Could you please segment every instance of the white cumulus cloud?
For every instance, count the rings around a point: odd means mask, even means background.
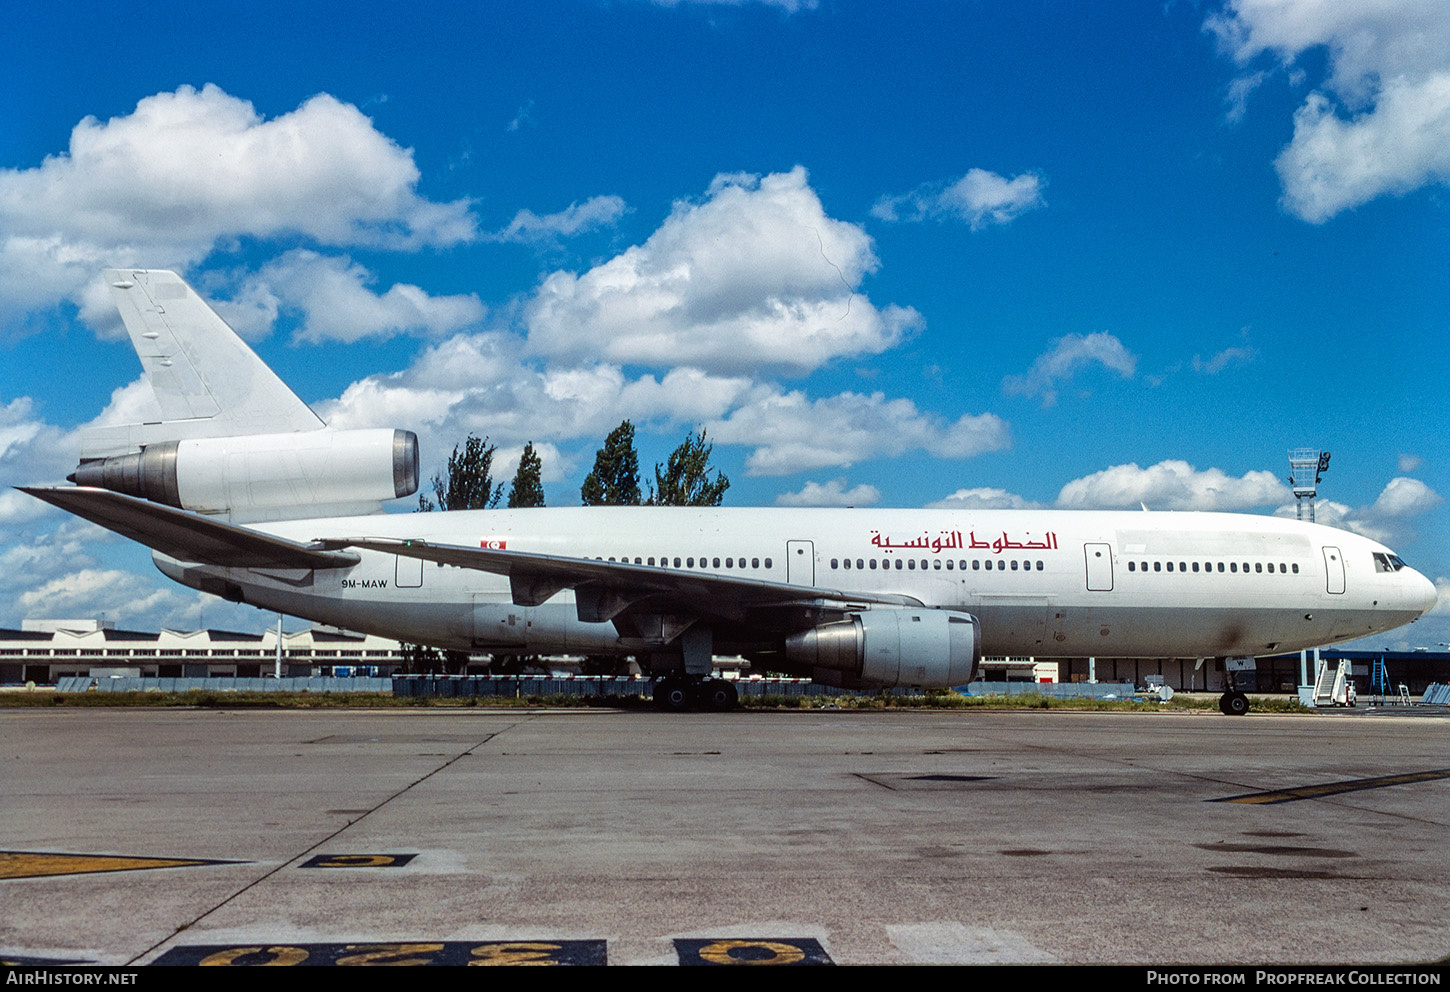
[[[811,401],[801,390],[783,393],[764,387],[727,417],[709,424],[710,436],[723,443],[754,446],[746,461],[747,474],[755,476],[781,475],[827,467],[846,467],[871,458],[896,457],[920,450],[939,458],[967,458],[1010,445],[1010,431],[1006,422],[992,414],[966,415],[954,422],[920,411],[910,399],[888,399],[883,393],[861,394],[849,392]]]
[[[926,184],[907,194],[881,197],[871,210],[872,215],[887,221],[917,221],[950,217],[967,222],[974,231],[992,225],[1009,223],[1025,212],[1045,205],[1042,193],[1045,182],[1035,173],[1025,173],[1010,179],[982,168],[973,168],[959,179],[949,184]]]
[[[628,209],[624,200],[617,196],[595,196],[582,203],[574,203],[564,210],[556,213],[540,216],[527,209],[520,210],[505,228],[487,236],[488,240],[507,242],[533,243],[546,242],[614,224]]]
[[[420,174],[411,153],[380,132],[357,108],[324,93],[310,98],[295,110],[268,121],[251,104],[209,84],[200,90],[187,86],[141,99],[132,113],[102,122],[89,116],[74,127],[68,149],[31,168],[0,170],[0,300],[16,312],[29,312],[71,298],[88,315],[98,306],[94,274],[108,264],[183,268],[206,257],[215,247],[238,237],[300,236],[330,246],[352,245],[400,249],[451,245],[476,239],[477,227],[468,201],[432,202],[417,193]],[[109,307],[98,308],[104,320],[114,319]]]
[[[1100,365],[1116,372],[1124,378],[1131,378],[1136,372],[1137,357],[1127,349],[1117,337],[1106,331],[1085,335],[1072,334],[1056,339],[1049,350],[1038,357],[1026,374],[1005,376],[1001,386],[1007,394],[1042,398],[1043,407],[1053,406],[1057,400],[1059,383],[1069,379],[1086,367]]]
[[[1403,517],[1416,515],[1431,509],[1443,502],[1443,498],[1430,487],[1421,481],[1406,477],[1396,477],[1389,482],[1369,510],[1378,517]]]
[[[1410,519],[1439,506],[1444,500],[1436,491],[1421,481],[1406,477],[1395,477],[1387,484],[1373,503],[1367,506],[1355,507],[1329,500],[1318,500],[1315,505],[1316,523],[1349,530],[1386,544],[1393,544],[1413,537]],[[1293,516],[1296,512],[1294,505],[1283,505],[1275,512],[1282,516]]]
[[[981,509],[1037,509],[1041,505],[1005,490],[993,487],[962,488],[944,498],[927,504],[927,508],[938,509],[976,510]]]
[[[1311,92],[1294,115],[1294,135],[1275,162],[1283,187],[1283,208],[1311,223],[1322,223],[1340,212],[1386,194],[1402,194],[1429,184],[1450,182],[1450,5],[1440,0],[1367,0],[1351,3],[1338,0],[1230,0],[1224,11],[1209,18],[1206,25],[1241,66],[1268,52],[1283,66],[1293,65],[1306,52],[1324,50],[1329,70],[1322,87]]]
[[[910,308],[874,306],[858,289],[864,277],[879,266],[870,239],[859,227],[827,216],[802,167],[780,175],[717,175],[702,202],[677,202],[669,217],[647,240],[581,275],[560,270],[546,277],[525,310],[529,345],[556,360],[596,360],[651,366],[688,365],[718,374],[772,367],[805,373],[837,357],[883,352],[923,326],[920,315]]]
[[[1183,510],[1224,511],[1276,505],[1293,496],[1273,472],[1252,470],[1236,478],[1216,468],[1199,470],[1183,460],[1166,460],[1144,469],[1136,464],[1117,465],[1070,482],[1062,488],[1056,501],[1057,507],[1074,509],[1137,508],[1141,503],[1153,510]]]
[[[416,285],[398,283],[379,293],[370,288],[376,277],[364,267],[346,258],[324,256],[310,250],[296,249],[267,264],[245,282],[232,305],[216,307],[244,335],[253,339],[284,310],[301,312],[304,321],[294,334],[295,340],[317,343],[330,340],[350,343],[366,338],[381,338],[399,334],[442,336],[482,322],[488,310],[474,294],[432,296]]]
[[[776,506],[799,507],[843,507],[872,505],[880,500],[881,494],[877,488],[866,484],[861,484],[848,489],[846,478],[837,478],[824,483],[809,481],[797,492],[779,494],[774,501]]]

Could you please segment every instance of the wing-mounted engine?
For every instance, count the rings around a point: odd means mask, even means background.
[[[326,508],[329,513],[339,508],[375,507],[380,502],[415,494],[419,483],[418,441],[414,432],[388,429],[337,430],[326,429],[299,433],[202,438],[154,443],[130,454],[83,460],[69,479],[79,485],[102,488],[206,514],[229,513],[238,519],[264,517],[272,510],[286,510],[289,515],[307,515],[309,508]]]
[[[850,614],[842,621],[825,624],[793,635],[785,641],[785,657],[789,663],[809,668],[818,681],[881,686],[945,687],[964,684],[974,679],[982,652],[978,619],[972,615],[947,610],[917,609],[883,609]]]

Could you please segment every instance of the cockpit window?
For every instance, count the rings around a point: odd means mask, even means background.
[[[1396,572],[1406,567],[1406,563],[1397,555],[1375,552],[1373,556],[1376,572]]]

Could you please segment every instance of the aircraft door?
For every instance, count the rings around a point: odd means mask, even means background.
[[[802,540],[787,541],[786,559],[787,567],[787,583],[808,586],[815,585],[815,576],[813,542]]]
[[[395,574],[395,588],[417,588],[422,586],[423,576],[423,560],[404,556],[395,556],[396,561]]]
[[[1103,543],[1086,543],[1085,548],[1086,570],[1086,583],[1088,591],[1112,591],[1114,584],[1111,544]]]
[[[1325,546],[1322,551],[1326,568],[1327,582],[1327,592],[1331,594],[1344,594],[1346,587],[1342,557],[1339,547]]]

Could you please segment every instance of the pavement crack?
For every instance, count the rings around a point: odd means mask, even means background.
[[[369,808],[356,818],[348,821],[306,849],[259,876],[192,919],[176,926],[173,931],[129,959],[123,967],[132,966],[164,945],[278,873],[306,858],[355,825],[433,777],[520,724],[535,719],[538,714],[528,714],[516,723],[512,723],[501,730],[491,733]]]

